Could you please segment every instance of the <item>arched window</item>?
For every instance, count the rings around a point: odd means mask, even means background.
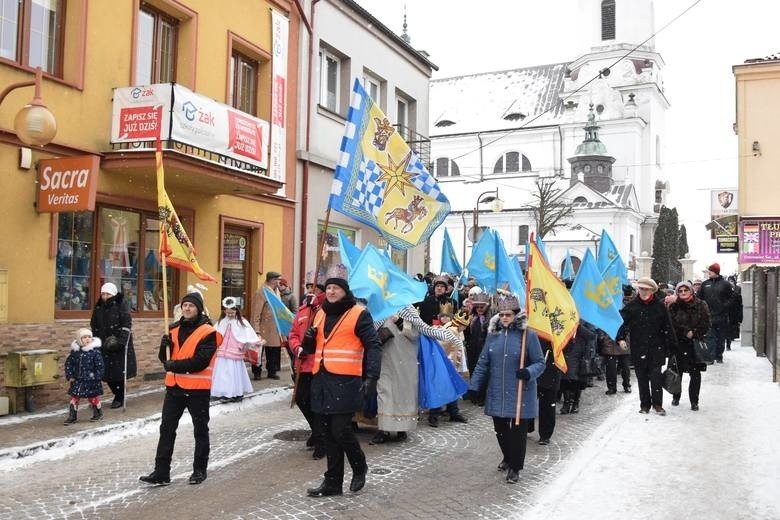
[[[456,162],[445,157],[446,158],[440,158],[436,160],[435,166],[434,177],[451,177],[460,176],[459,168]]]
[[[573,200],[573,204],[587,204],[587,202],[588,202],[586,198],[582,196],[578,196]]]
[[[604,0],[601,4],[601,37],[602,41],[610,40],[614,40],[616,35],[615,16],[615,0]]]
[[[514,151],[512,152],[508,152],[500,157],[495,163],[493,173],[509,173],[528,172],[532,170],[530,160],[524,155]]]

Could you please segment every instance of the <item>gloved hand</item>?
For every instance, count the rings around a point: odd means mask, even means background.
[[[526,368],[521,368],[516,371],[516,378],[519,380],[527,381],[530,379],[531,375],[528,369]]]
[[[379,338],[382,345],[383,345],[393,337],[393,335],[391,331],[386,327],[381,327],[377,330],[377,334]]]
[[[163,365],[166,372],[172,372],[173,362],[172,360],[167,360],[163,362]]]
[[[365,400],[369,400],[374,398],[377,393],[377,379],[372,377],[367,377],[363,382],[361,388],[361,392]]]
[[[478,393],[473,390],[469,390],[464,394],[463,399],[471,402],[475,405],[478,400]]]
[[[310,327],[305,331],[301,346],[303,353],[308,354],[314,354],[316,349],[316,345],[317,327]]]
[[[103,346],[106,352],[114,352],[118,350],[120,346],[118,341],[116,337],[112,335],[107,337]]]
[[[169,334],[164,334],[161,339],[158,354],[158,359],[163,363],[165,362],[171,349],[173,345],[171,338]]]

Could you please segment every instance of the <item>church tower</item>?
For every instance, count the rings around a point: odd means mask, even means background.
[[[606,147],[599,139],[598,132],[599,127],[596,123],[592,105],[591,104],[587,123],[584,128],[585,132],[585,139],[577,148],[574,155],[567,159],[571,165],[571,185],[575,184],[580,180],[590,188],[602,194],[609,193],[612,186],[612,166],[616,159],[608,155]]]
[[[655,29],[653,0],[579,0],[577,19],[582,21],[583,29],[580,33],[586,44],[583,50],[598,51],[608,48],[632,48],[646,39],[653,34]],[[652,38],[642,46],[643,50],[654,50],[654,39]]]

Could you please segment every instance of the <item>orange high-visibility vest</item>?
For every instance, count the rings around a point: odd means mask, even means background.
[[[312,373],[316,374],[322,365],[329,373],[344,375],[361,376],[364,347],[359,337],[355,336],[355,329],[358,319],[364,308],[356,304],[345,313],[334,326],[326,339],[324,332],[325,313],[321,308],[315,316],[314,325],[317,329],[316,348]]]
[[[208,366],[203,371],[192,373],[179,373],[167,372],[165,378],[165,384],[169,387],[178,386],[184,389],[193,390],[211,390],[212,370],[217,356],[213,356]],[[188,359],[194,357],[195,351],[198,344],[207,336],[216,330],[210,325],[204,323],[200,326],[185,340],[184,344],[180,347],[178,338],[179,326],[169,330],[173,345],[171,353],[171,360],[175,360]],[[217,347],[222,343],[222,336],[217,331]]]

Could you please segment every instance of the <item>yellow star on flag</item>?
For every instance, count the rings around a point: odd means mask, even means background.
[[[405,187],[415,188],[414,184],[410,183],[411,178],[417,174],[407,171],[408,166],[411,159],[411,152],[409,152],[400,163],[396,163],[388,153],[388,166],[376,163],[383,172],[376,180],[386,182],[385,193],[385,199],[389,193],[394,188],[399,190],[404,197],[405,195]]]

